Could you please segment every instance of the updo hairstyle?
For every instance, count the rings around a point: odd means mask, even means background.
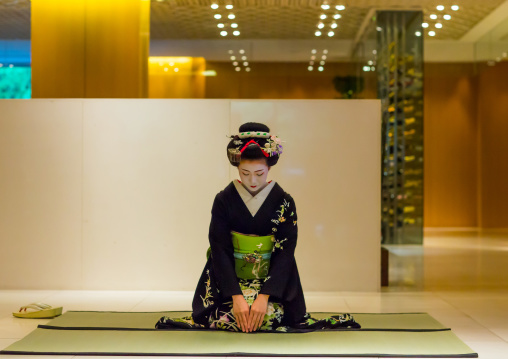
[[[249,122],[240,126],[239,131],[241,133],[246,133],[253,132],[253,137],[247,137],[241,138],[237,135],[233,136],[227,147],[228,158],[231,164],[237,168],[241,160],[256,160],[265,159],[267,166],[272,167],[278,162],[279,156],[277,153],[267,157],[260,148],[264,148],[270,138],[255,137],[258,134],[269,134],[270,130],[269,127],[261,123]],[[257,144],[253,143],[249,144],[241,153],[241,155],[235,157],[230,155],[230,149],[236,149],[239,151],[253,139]]]

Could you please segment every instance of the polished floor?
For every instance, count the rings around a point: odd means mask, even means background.
[[[424,246],[388,246],[390,253],[390,286],[377,293],[327,292],[307,292],[306,299],[309,311],[357,312],[428,312],[449,328],[484,359],[508,359],[508,232],[483,232],[452,230],[426,230]],[[23,320],[12,317],[11,313],[21,305],[37,301],[63,306],[65,310],[137,311],[190,310],[191,292],[60,291],[55,290],[39,291],[6,291],[0,291],[0,350],[30,333],[38,324],[44,324],[49,320]],[[18,359],[24,356],[11,356]]]

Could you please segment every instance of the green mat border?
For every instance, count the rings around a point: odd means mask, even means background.
[[[173,356],[208,357],[291,357],[325,357],[336,358],[345,357],[349,358],[353,357],[364,358],[478,358],[478,353],[451,355],[381,355],[343,354],[328,355],[324,354],[316,355],[287,354],[289,355],[279,354],[268,354],[246,353],[229,353],[225,356],[223,352],[218,354],[212,353],[207,354],[171,353],[124,353],[120,352],[116,353],[90,352],[36,352],[6,351],[0,351],[0,355],[29,355],[74,356],[113,356],[131,356],[135,357],[144,356],[155,356],[159,357],[164,356]]]
[[[46,324],[44,325],[38,325],[38,327],[36,328],[54,330],[98,330],[121,331],[201,331],[208,330],[199,328],[193,329],[173,328],[169,329],[134,328],[114,327],[72,327],[54,326]],[[451,328],[444,327],[437,329],[405,329],[369,328],[348,328],[326,329],[328,331],[373,331],[404,332],[428,332],[451,331]],[[120,313],[124,314],[135,313],[141,314],[146,313],[179,313],[184,312],[193,313],[190,311],[179,311],[175,310],[171,311],[132,312],[126,311],[78,311],[70,310],[62,314],[69,313]],[[352,313],[350,314],[387,315],[402,314],[407,315],[416,314],[414,315],[429,314],[425,312],[412,312],[390,313],[365,313]],[[332,312],[311,312],[311,314],[329,314]],[[300,333],[284,333],[287,334],[302,334]],[[259,334],[262,332],[255,332],[254,334]],[[312,332],[316,330],[308,330]]]

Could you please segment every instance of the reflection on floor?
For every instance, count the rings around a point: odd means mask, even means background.
[[[494,233],[455,231],[436,231],[426,230],[424,246],[389,246],[390,256],[390,286],[377,293],[325,292],[307,292],[306,299],[309,311],[353,312],[427,312],[447,326],[452,328],[454,332],[484,359],[508,359],[508,232]],[[167,310],[190,310],[192,292],[90,291],[13,291],[0,291],[0,349],[4,348],[29,333],[39,324],[44,324],[49,320],[25,320],[13,318],[11,313],[21,305],[37,301],[64,306],[64,310],[160,311]],[[17,359],[23,357],[12,356]]]

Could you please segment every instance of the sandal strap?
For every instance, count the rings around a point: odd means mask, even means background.
[[[25,311],[30,308],[31,309],[40,310],[49,309],[53,307],[43,303],[31,303],[31,304],[24,306],[20,308],[19,312]]]

